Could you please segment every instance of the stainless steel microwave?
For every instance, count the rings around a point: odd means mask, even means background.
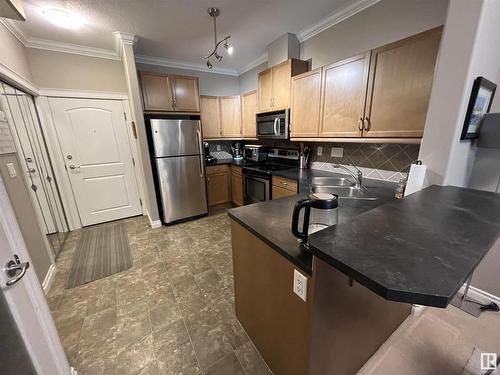
[[[262,113],[256,115],[256,128],[257,138],[264,139],[289,139],[289,124],[290,112],[288,108],[284,110],[276,111],[272,112]]]

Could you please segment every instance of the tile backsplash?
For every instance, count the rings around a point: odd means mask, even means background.
[[[302,143],[311,147],[310,168],[331,171],[335,169],[333,164],[354,165],[361,169],[365,177],[377,179],[397,182],[400,178],[405,177],[411,164],[417,160],[420,146],[412,144],[378,144],[344,143]],[[219,159],[232,157],[231,152],[232,141],[209,141],[211,155]],[[297,142],[281,141],[249,141],[242,143],[253,144],[263,144],[273,147],[298,149],[301,144]],[[322,147],[322,155],[318,155],[318,147]],[[332,147],[336,148],[335,156],[331,156],[332,152]],[[219,152],[217,149],[217,144],[220,148]],[[338,152],[342,151],[342,157]],[[340,169],[335,171],[343,172]]]

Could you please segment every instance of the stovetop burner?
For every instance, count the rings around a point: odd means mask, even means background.
[[[263,163],[249,166],[245,166],[244,168],[265,173],[270,173],[274,171],[279,171],[294,168],[294,166],[290,165],[281,164],[270,162],[265,162],[267,163]]]

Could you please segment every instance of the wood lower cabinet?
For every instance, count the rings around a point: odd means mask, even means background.
[[[256,138],[256,123],[257,101],[257,91],[252,91],[241,95],[241,114],[242,132],[243,138]]]
[[[276,65],[259,73],[258,78],[258,111],[262,112],[289,108],[291,103],[291,78],[308,70],[308,62],[296,59],[290,59],[282,63]]]
[[[207,189],[208,201],[208,206],[213,206],[219,204],[227,203],[232,201],[231,192],[231,181],[230,170],[228,165],[220,165],[216,166],[207,166],[206,169]]]
[[[242,171],[241,167],[236,166],[232,165],[231,168],[231,177],[232,197],[232,201],[235,205],[239,206],[243,206],[243,186]]]
[[[202,132],[204,138],[216,138],[221,137],[220,110],[219,97],[215,96],[201,96],[201,112]]]
[[[364,137],[422,137],[424,129],[436,61],[443,29],[439,27],[397,42],[372,50],[369,82],[365,115]]]
[[[182,76],[142,71],[138,73],[140,77],[144,111],[156,112],[200,112],[200,100],[198,90],[198,77]]]
[[[272,199],[276,199],[289,196],[296,195],[298,192],[298,185],[297,181],[277,176],[272,176]]]
[[[219,98],[220,102],[221,121],[221,131],[222,137],[235,138],[242,137],[241,126],[241,118],[240,95],[236,96],[223,96]]]
[[[321,85],[322,69],[320,68],[313,71],[307,72],[292,78],[292,94],[291,117],[291,137],[300,137],[317,136],[320,119]]]
[[[323,137],[360,137],[362,134],[366,92],[368,77],[370,58],[370,52],[329,65],[323,68],[322,98],[323,97],[319,135]]]

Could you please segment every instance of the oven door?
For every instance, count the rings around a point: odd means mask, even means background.
[[[245,169],[243,170],[244,180],[244,205],[260,202],[266,201],[270,199],[270,176],[262,174],[255,173],[251,171]]]

